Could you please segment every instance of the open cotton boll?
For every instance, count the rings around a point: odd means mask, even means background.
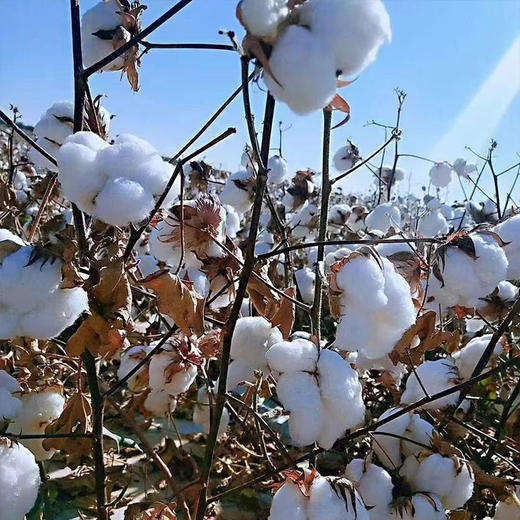
[[[520,487],[516,485],[516,495],[514,489],[512,494],[504,501],[499,501],[496,506],[495,513],[493,520],[518,520],[520,513]]]
[[[41,482],[39,468],[32,453],[24,445],[0,437],[0,484],[2,491],[0,495],[0,520],[22,520],[35,504]]]
[[[353,251],[346,247],[339,247],[326,254],[324,261],[325,268],[326,272],[329,272],[332,265],[343,258],[349,255]]]
[[[429,171],[430,180],[432,185],[438,188],[443,188],[449,185],[453,178],[452,175],[452,168],[446,163],[436,163]]]
[[[390,514],[390,505],[393,500],[393,485],[391,476],[384,468],[371,463],[367,463],[362,459],[353,459],[347,466],[345,472],[346,477],[354,484],[364,503],[368,510],[370,520],[387,520]]]
[[[419,414],[411,414],[410,422],[405,431],[403,436],[408,440],[401,439],[401,450],[403,455],[406,456],[420,452],[422,448],[418,443],[428,446],[432,444],[435,428],[428,422],[421,418]]]
[[[295,279],[302,298],[303,302],[307,304],[312,304],[314,297],[315,274],[314,270],[313,270],[308,267],[304,267],[299,269],[294,272]]]
[[[240,214],[247,212],[252,207],[252,199],[254,192],[254,188],[256,184],[254,173],[246,170],[247,171],[240,171],[230,174],[226,180],[225,186],[219,195],[220,200],[222,204],[231,206]]]
[[[426,397],[425,392],[430,396],[453,387],[458,383],[459,374],[456,366],[451,361],[444,359],[440,359],[433,361],[426,361],[417,367],[408,377],[405,390],[401,397],[401,403],[405,405],[413,403]],[[444,397],[435,400],[422,406],[421,408],[433,410],[456,404],[458,400],[460,392],[455,392]]]
[[[302,371],[311,372],[315,370],[318,359],[318,352],[314,343],[305,339],[299,338],[291,341],[281,341],[272,345],[265,355],[269,367],[273,370],[280,373]]]
[[[366,358],[379,359],[391,352],[395,344],[406,330],[415,322],[415,312],[409,286],[404,278],[396,272],[394,267],[388,259],[381,258],[381,267],[371,254],[367,256],[353,253],[352,258],[341,267],[336,276],[336,283],[339,290],[344,292],[339,296],[341,305],[340,315],[336,335],[335,345],[342,350],[354,351],[359,350]]]
[[[121,356],[120,366],[117,371],[117,377],[121,380],[138,365],[155,346],[155,344],[148,345],[142,345],[134,346],[124,351]],[[139,389],[140,377],[147,369],[147,367],[143,366],[133,375],[128,379],[127,384],[130,390],[135,391]]]
[[[442,215],[443,215],[448,222],[454,217],[454,212],[452,207],[446,204],[440,202],[436,197],[432,197],[427,203],[426,206],[429,210],[439,210]]]
[[[319,213],[318,207],[314,202],[306,201],[300,209],[292,215],[287,225],[290,229],[291,235],[295,238],[308,238],[316,233],[318,225]]]
[[[452,358],[458,370],[460,377],[465,380],[470,379],[475,368],[491,340],[493,336],[492,334],[487,334],[482,336],[471,339],[463,348],[453,353]],[[492,357],[500,355],[503,351],[503,345],[498,341],[492,353]]]
[[[381,0],[309,0],[300,9],[299,23],[309,27],[314,35],[329,48],[332,53],[335,64],[335,69],[341,74],[347,76],[354,76],[360,73],[371,63],[375,60],[379,48],[382,44],[391,41],[390,18]]]
[[[0,339],[8,339],[20,336],[25,336],[40,339],[48,339],[56,336],[66,328],[74,323],[77,318],[88,306],[87,294],[82,288],[60,289],[62,261],[55,258],[47,258],[43,256],[36,260],[32,257],[35,253],[34,247],[26,246],[19,249],[4,258],[0,265]]]
[[[19,391],[20,387],[16,379],[14,378],[4,370],[0,370],[0,421],[7,419],[12,419],[16,417],[20,411],[23,403],[16,397],[11,394]]]
[[[83,14],[81,24],[81,33],[83,60],[86,67],[90,66],[102,59],[115,50],[112,42],[112,38],[104,39],[100,31],[110,31],[114,30],[119,26],[123,25],[123,19],[121,13],[121,7],[118,1],[114,0],[103,0],[92,7]],[[118,70],[122,68],[124,64],[124,56],[120,56],[100,69],[105,71],[110,70]]]
[[[269,61],[270,73],[264,69],[264,82],[275,99],[285,102],[296,114],[304,114],[323,108],[328,105],[335,95],[336,91],[336,68],[333,57],[321,38],[317,36],[307,28],[295,25],[290,25],[283,32],[274,45]]]
[[[55,157],[60,147],[68,136],[73,133],[74,105],[70,102],[63,101],[54,103],[41,117],[35,126],[33,132],[38,145]],[[36,150],[32,146],[29,152],[29,160],[39,167],[46,168],[52,171],[57,171],[57,167]]]
[[[312,484],[308,505],[308,520],[369,520],[369,514],[360,496],[355,489],[350,494],[350,489],[346,486],[351,486],[350,482],[329,477],[328,478],[318,475],[314,480]],[[341,489],[343,482],[346,485],[344,489]]]
[[[494,230],[501,238],[505,242],[510,242],[503,247],[509,263],[507,271],[507,279],[512,280],[520,280],[520,213],[514,216],[495,226]]]
[[[8,427],[7,432],[14,434],[39,434],[44,433],[47,425],[60,416],[64,408],[65,400],[61,394],[55,389],[49,389],[44,391],[22,394],[20,398],[22,405],[21,410]],[[34,455],[37,460],[46,460],[52,457],[55,450],[52,449],[48,451],[43,448],[43,439],[25,439],[21,441]]]
[[[424,237],[434,237],[447,234],[449,230],[449,225],[443,214],[438,210],[429,211],[420,218],[417,227],[417,232],[421,234]]]
[[[403,437],[407,428],[410,423],[410,414],[404,414],[386,423],[377,427],[373,434],[372,448],[383,465],[388,468],[393,469],[400,467],[402,462],[401,443],[401,439],[387,435],[377,435],[378,432],[387,433]],[[399,406],[387,410],[379,417],[379,421],[390,417],[400,410]]]
[[[177,399],[164,390],[152,390],[147,396],[144,402],[144,408],[153,415],[159,417],[163,417],[168,416],[175,411],[177,404]]]
[[[359,150],[355,144],[348,140],[346,145],[339,148],[335,153],[333,157],[333,164],[335,169],[340,172],[345,172],[351,169],[360,158]]]
[[[210,428],[210,401],[206,385],[200,388],[199,388],[197,396],[197,403],[194,408],[193,418],[193,422],[202,426],[204,433],[209,434]],[[225,432],[229,423],[229,411],[224,407],[222,414],[218,431],[218,438],[220,438]]]
[[[454,162],[452,166],[455,173],[461,177],[468,179],[473,172],[477,171],[477,166],[474,164],[468,164],[467,161],[462,158],[457,158]]]
[[[332,231],[335,230],[340,232],[346,224],[348,219],[352,213],[352,209],[349,205],[345,204],[335,204],[330,208],[328,218],[328,229]]]
[[[308,499],[303,494],[297,485],[287,479],[286,481],[274,495],[271,506],[269,520],[286,520],[290,518],[293,520],[308,520],[307,511],[307,505]]]
[[[271,38],[275,37],[280,23],[286,18],[289,13],[288,4],[287,0],[240,0],[238,10],[241,23],[245,26],[249,33],[260,38]]]
[[[390,227],[401,227],[401,213],[397,207],[390,203],[385,203],[377,206],[365,217],[365,226],[369,231],[378,230],[384,233],[388,231]]]
[[[111,146],[91,132],[79,132],[68,137],[58,152],[59,171],[58,176],[65,196],[84,211],[108,224],[116,226],[126,226],[132,223],[137,224],[146,218],[165,189],[173,171],[173,166],[166,163],[155,149],[148,142],[127,134],[119,135]],[[179,191],[178,181],[169,192],[161,207],[169,207]]]
[[[223,206],[225,213],[225,232],[226,236],[232,239],[236,238],[237,234],[240,229],[241,225],[240,217],[234,207],[229,205]]]
[[[186,391],[194,381],[197,374],[197,366],[189,362],[181,363],[181,359],[176,351],[170,350],[165,350],[152,357],[149,366],[149,386],[152,391],[164,391],[173,396],[178,395]]]
[[[411,498],[408,503],[404,504],[400,503],[393,506],[388,520],[446,520],[446,512],[438,496],[432,493],[416,493]]]
[[[274,155],[269,158],[267,166],[268,170],[268,181],[274,184],[280,184],[285,181],[290,179],[290,174],[288,168],[287,161],[282,157],[278,155]]]

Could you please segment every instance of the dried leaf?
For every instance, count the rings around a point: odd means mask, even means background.
[[[22,247],[21,245],[11,240],[7,239],[5,240],[0,241],[0,262],[2,262],[4,258],[17,251]]]
[[[176,275],[172,275],[167,268],[150,275],[139,282],[139,284],[150,289],[156,294],[158,303],[158,308],[160,312],[170,317],[180,329],[184,333],[189,336],[193,333],[199,336],[204,332],[204,305],[205,299],[192,289],[192,284],[188,282],[184,282]]]
[[[295,319],[295,304],[287,298],[281,297],[280,303],[278,309],[274,315],[270,320],[274,328],[275,326],[279,327],[283,337],[286,341],[290,336]],[[295,287],[288,287],[283,293],[292,298],[296,297],[296,291]]]

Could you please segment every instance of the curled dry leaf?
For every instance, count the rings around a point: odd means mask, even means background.
[[[172,275],[166,268],[150,275],[139,282],[140,285],[150,289],[156,294],[158,303],[158,308],[161,313],[165,314],[171,318],[179,328],[183,332],[189,337],[192,333],[199,336],[204,332],[204,298],[194,291],[190,282],[184,282],[176,275]]]
[[[45,429],[45,434],[70,433],[88,433],[91,429],[91,423],[92,409],[89,400],[86,395],[78,391],[68,399],[62,412],[59,418],[51,422]],[[88,438],[76,438],[72,440],[67,438],[51,438],[43,440],[43,447],[47,450],[54,449],[63,451],[68,454],[77,456],[90,453],[92,449],[92,441]]]
[[[421,363],[425,353],[435,349],[444,343],[447,350],[455,351],[459,340],[458,335],[448,332],[441,331],[435,328],[436,314],[434,311],[428,311],[419,317],[414,325],[407,330],[396,344],[393,350],[389,355],[390,358],[395,365],[399,362],[411,366],[416,366]],[[412,346],[415,337],[419,337],[419,344],[413,348]]]

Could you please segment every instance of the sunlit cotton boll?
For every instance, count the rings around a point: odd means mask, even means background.
[[[209,434],[211,424],[210,423],[210,400],[206,386],[204,386],[198,389],[197,402],[194,408],[193,417],[193,422],[200,425],[202,427],[205,434]],[[224,434],[229,423],[229,411],[224,407],[219,425],[218,436],[220,438]],[[211,402],[215,403],[215,396]]]
[[[121,8],[118,1],[114,0],[105,0],[98,3],[84,13],[82,17],[81,28],[83,59],[85,66],[89,67],[111,53],[115,50],[112,41],[112,37],[107,34],[115,29],[119,26],[123,25],[123,19],[121,14]],[[120,56],[103,67],[101,70],[119,70],[124,64],[124,56]],[[105,30],[107,36],[102,35]]]
[[[452,168],[446,163],[436,163],[429,171],[430,180],[432,185],[438,188],[443,188],[449,185],[453,178],[452,173]]]
[[[487,334],[482,336],[471,339],[463,348],[453,353],[452,358],[458,370],[459,375],[462,379],[467,380],[471,378],[473,372],[492,338],[493,334]],[[503,345],[498,341],[493,350],[491,359],[499,355],[503,352]]]
[[[392,507],[392,511],[387,520],[446,520],[446,513],[439,497],[432,493],[417,493],[412,495],[411,499],[404,504],[396,504]]]
[[[47,425],[60,416],[64,408],[65,400],[61,394],[56,390],[52,388],[44,391],[28,393],[21,395],[22,407],[15,419],[10,423],[7,432],[14,434],[43,434]],[[37,460],[46,460],[52,457],[55,450],[45,450],[43,447],[43,439],[25,439],[21,441],[34,455]]]
[[[377,206],[366,216],[365,221],[366,228],[370,231],[377,230],[386,233],[389,229],[391,227],[397,228],[401,226],[401,213],[397,207],[389,203],[385,203]]]
[[[41,117],[35,126],[33,132],[38,145],[55,157],[60,147],[69,135],[73,134],[73,127],[74,107],[72,103],[67,101],[55,102]],[[52,171],[57,171],[57,166],[54,165],[39,152],[32,147],[29,151],[29,160],[39,167],[46,168]]]
[[[426,361],[417,367],[408,377],[405,390],[401,397],[401,404],[407,405],[416,402],[426,397],[425,390],[429,396],[454,387],[458,383],[459,375],[456,365],[447,359],[439,359],[434,361]],[[459,392],[454,392],[450,394],[423,405],[421,408],[426,409],[433,410],[456,404],[459,397]]]
[[[181,364],[181,359],[175,350],[165,350],[153,356],[150,362],[149,369],[149,386],[151,390],[156,392],[163,391],[173,396],[176,396],[186,391],[194,381],[197,374],[197,366],[188,362]]]
[[[287,162],[284,158],[279,155],[274,155],[269,158],[267,167],[269,171],[268,174],[268,181],[274,184],[280,184],[285,181],[290,179],[290,174],[288,168]]]
[[[304,303],[308,304],[312,304],[314,297],[314,293],[315,279],[316,275],[313,269],[308,267],[304,267],[299,269],[294,272],[296,283],[302,299]]]
[[[153,343],[149,345],[142,345],[134,346],[124,351],[121,357],[120,367],[118,368],[117,375],[119,380],[121,380],[137,366],[155,346]],[[140,376],[147,370],[147,366],[143,366],[133,375],[127,380],[128,388],[133,391],[137,391],[140,387]]]
[[[157,417],[166,417],[175,411],[177,404],[176,398],[165,391],[161,390],[151,390],[144,401],[144,407],[148,412]]]
[[[309,27],[314,35],[327,46],[333,57],[336,70],[342,75],[352,77],[363,71],[368,65],[374,61],[381,45],[391,40],[390,19],[382,0],[309,0],[300,8],[299,23]]]
[[[512,280],[520,280],[520,213],[495,226],[494,230],[504,242],[509,242],[504,246],[503,250],[507,257],[509,263],[507,273],[507,279]]]
[[[24,336],[40,339],[48,339],[56,336],[66,328],[71,325],[88,306],[88,299],[85,291],[81,288],[63,289],[58,288],[62,280],[61,271],[62,262],[58,259],[42,257],[34,261],[33,255],[37,253],[31,246],[21,248],[7,256],[0,262],[0,339],[7,339]]]
[[[20,411],[22,406],[20,399],[13,395],[21,389],[16,379],[11,376],[4,370],[0,370],[0,421],[7,419],[12,419],[16,417]]]
[[[255,177],[253,172],[247,170],[245,171],[239,171],[231,174],[226,180],[225,186],[219,195],[220,200],[222,204],[231,206],[240,214],[247,212],[252,207],[252,198],[254,191],[255,181]]]
[[[238,7],[239,16],[241,21],[250,33],[261,38],[275,37],[279,25],[285,18],[289,12],[287,4],[287,0],[241,0]]]
[[[346,145],[339,148],[336,152],[333,157],[333,163],[336,170],[341,172],[345,172],[351,169],[360,159],[359,150],[351,141],[347,141]]]
[[[90,132],[78,132],[67,139],[58,152],[59,171],[58,176],[65,196],[85,212],[113,226],[126,226],[132,223],[139,223],[147,217],[155,205],[156,201],[163,192],[173,172],[173,166],[162,159],[160,155],[149,143],[135,136],[125,134],[119,135],[111,146],[95,134]],[[178,182],[169,191],[161,207],[169,207],[178,193]]]
[[[408,284],[404,278],[396,272],[394,267],[388,259],[381,257],[381,264],[371,256],[352,254],[352,258],[342,266],[336,276],[337,287],[343,293],[339,295],[341,307],[335,343],[339,349],[353,351],[358,350],[368,359],[379,359],[391,352],[395,344],[406,330],[415,322],[416,315]]]
[[[0,496],[0,520],[23,520],[35,503],[41,481],[39,468],[32,453],[23,445],[4,438],[0,438],[0,485],[2,489]]]
[[[264,69],[264,80],[269,90],[275,99],[285,102],[296,114],[304,114],[323,108],[328,105],[335,95],[336,89],[336,69],[333,58],[329,50],[315,34],[304,27],[290,24],[284,31],[274,45],[269,61],[270,72]]]
[[[434,237],[447,234],[449,230],[449,225],[442,213],[438,210],[431,210],[419,218],[417,229],[418,233],[425,237]]]

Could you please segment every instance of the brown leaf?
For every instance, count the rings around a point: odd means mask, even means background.
[[[91,422],[92,410],[89,399],[83,393],[78,391],[68,399],[62,413],[59,418],[51,422],[45,429],[45,434],[68,433],[88,433],[91,429]],[[47,450],[51,449],[62,450],[68,454],[77,455],[81,455],[90,453],[92,449],[92,441],[88,438],[51,438],[43,440],[43,447]]]
[[[158,308],[160,312],[170,317],[180,329],[184,333],[189,336],[193,333],[199,336],[204,332],[204,305],[205,299],[191,288],[191,283],[184,282],[176,275],[172,275],[167,268],[150,275],[139,282],[139,284],[150,289],[156,294],[158,303]]]
[[[342,112],[346,114],[346,117],[338,123],[332,127],[333,130],[340,127],[347,123],[350,119],[350,115],[351,111],[350,106],[346,100],[336,93],[334,97],[328,106],[330,110],[337,110]]]
[[[295,304],[287,298],[281,297],[280,303],[277,311],[270,320],[273,326],[274,327],[278,326],[282,333],[283,338],[287,340],[290,336],[295,319]],[[292,298],[296,297],[296,291],[295,287],[290,287],[284,290],[284,294]]]
[[[22,247],[21,245],[11,240],[8,239],[0,241],[0,263],[5,258],[18,250]]]

